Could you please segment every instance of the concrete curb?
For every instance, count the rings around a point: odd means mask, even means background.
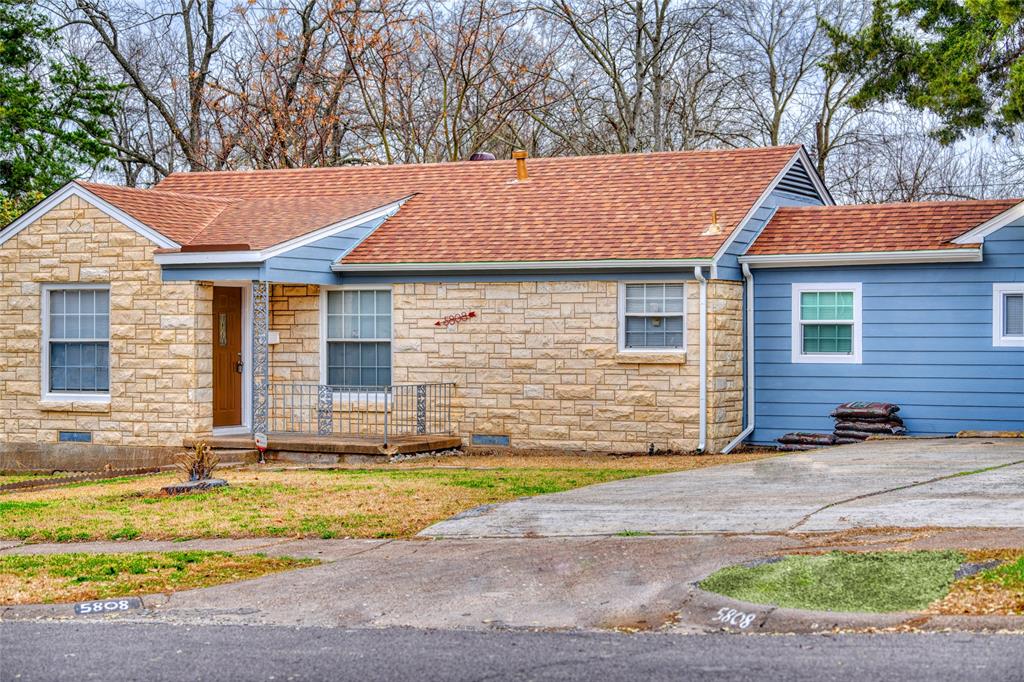
[[[142,608],[134,609],[127,611],[85,615],[76,614],[75,605],[82,602],[47,604],[34,604],[16,605],[0,607],[0,621],[63,620],[75,619],[85,621],[99,621],[152,615],[154,610],[166,605],[169,601],[168,595],[158,593],[136,597],[142,604]]]
[[[804,634],[841,631],[912,630],[927,631],[1024,632],[1024,616],[965,616],[933,615],[917,612],[877,613],[861,613],[800,610],[745,602],[705,591],[696,583],[692,583],[694,594],[678,613],[677,624],[703,628],[710,631],[752,634]]]

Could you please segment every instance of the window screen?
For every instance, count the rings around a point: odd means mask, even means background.
[[[1003,315],[1003,335],[1010,337],[1024,337],[1024,293],[1019,294],[1008,294],[1004,295],[1003,304],[1004,308]]]

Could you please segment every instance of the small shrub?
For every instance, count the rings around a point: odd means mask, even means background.
[[[198,441],[192,449],[185,452],[177,459],[176,466],[182,473],[186,481],[195,481],[211,478],[213,473],[220,461],[205,441]]]

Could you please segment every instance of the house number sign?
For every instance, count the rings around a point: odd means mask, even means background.
[[[448,315],[438,320],[434,324],[434,326],[441,327],[448,327],[476,317],[477,313],[474,311],[469,311]]]

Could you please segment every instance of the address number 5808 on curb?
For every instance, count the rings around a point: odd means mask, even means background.
[[[140,608],[142,602],[137,598],[128,598],[126,599],[115,599],[99,601],[83,602],[75,605],[75,613],[79,615],[108,613]]]
[[[713,621],[719,622],[737,627],[741,629],[746,629],[752,624],[757,615],[756,613],[746,613],[738,611],[735,609],[723,607],[719,609]]]

